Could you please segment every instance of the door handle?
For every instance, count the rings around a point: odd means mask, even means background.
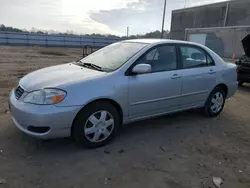
[[[209,74],[213,74],[217,72],[216,71],[212,69],[210,69],[209,72]]]
[[[170,78],[175,79],[181,78],[181,75],[176,74],[172,74],[174,75]]]

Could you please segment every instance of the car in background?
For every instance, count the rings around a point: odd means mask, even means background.
[[[55,138],[72,136],[81,144],[88,147],[96,147],[105,145],[119,132],[121,125],[140,120],[194,108],[202,108],[205,114],[210,117],[218,116],[223,109],[225,100],[234,95],[238,85],[237,80],[236,65],[224,62],[215,52],[200,44],[182,41],[154,39],[137,39],[118,42],[101,49],[78,61],[46,68],[30,73],[21,79],[18,86],[11,91],[9,99],[12,118],[16,126],[22,131],[29,135],[43,139]]]
[[[245,83],[250,83],[250,34],[249,34],[242,40],[242,44],[245,54],[240,59],[236,61],[238,76],[238,78],[237,79],[240,86],[244,84]]]

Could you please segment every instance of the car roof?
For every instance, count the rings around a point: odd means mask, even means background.
[[[187,41],[176,40],[166,39],[133,39],[129,40],[125,40],[120,42],[143,43],[144,43],[152,46],[160,44],[182,44],[193,45],[199,47],[201,47],[203,49],[213,57],[213,59],[217,59],[216,60],[215,62],[217,66],[220,61],[222,63],[219,63],[224,65],[224,60],[222,60],[220,56],[207,47],[201,44]]]
[[[129,42],[140,43],[155,44],[161,44],[172,43],[187,44],[191,44],[199,46],[203,46],[202,47],[204,46],[197,43],[185,41],[178,40],[164,39],[133,39],[129,40],[125,40],[121,42]]]

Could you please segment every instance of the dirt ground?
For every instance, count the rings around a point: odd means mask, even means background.
[[[0,187],[13,188],[57,188],[61,187],[78,188],[93,188],[102,187],[127,188],[150,187],[189,188],[214,187],[211,177],[221,177],[223,181],[222,188],[250,188],[250,85],[246,85],[238,90],[235,96],[227,101],[225,108],[221,115],[215,118],[206,118],[197,110],[185,112],[131,124],[124,126],[122,132],[115,141],[104,147],[90,150],[78,147],[71,139],[64,139],[45,141],[37,140],[23,134],[12,123],[7,104],[9,91],[17,85],[19,79],[28,72],[47,66],[68,62],[80,58],[82,53],[81,49],[77,49],[29,47],[0,47],[0,139]]]

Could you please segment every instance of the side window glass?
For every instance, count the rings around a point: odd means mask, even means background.
[[[208,66],[212,66],[215,65],[215,64],[212,58],[208,55],[207,56],[207,62]]]
[[[148,53],[147,52],[146,59],[148,61],[153,60],[157,60],[159,55],[157,48],[155,48],[155,49],[151,51]]]
[[[156,72],[173,70],[177,69],[177,65],[176,50],[175,46],[167,45],[165,46],[160,46],[153,49],[148,52],[141,57],[137,64],[145,63],[151,65],[152,71],[152,72]]]
[[[200,67],[207,66],[206,55],[203,51],[197,48],[188,46],[182,46],[181,48],[180,46],[182,59],[183,67],[184,68],[189,68]]]

